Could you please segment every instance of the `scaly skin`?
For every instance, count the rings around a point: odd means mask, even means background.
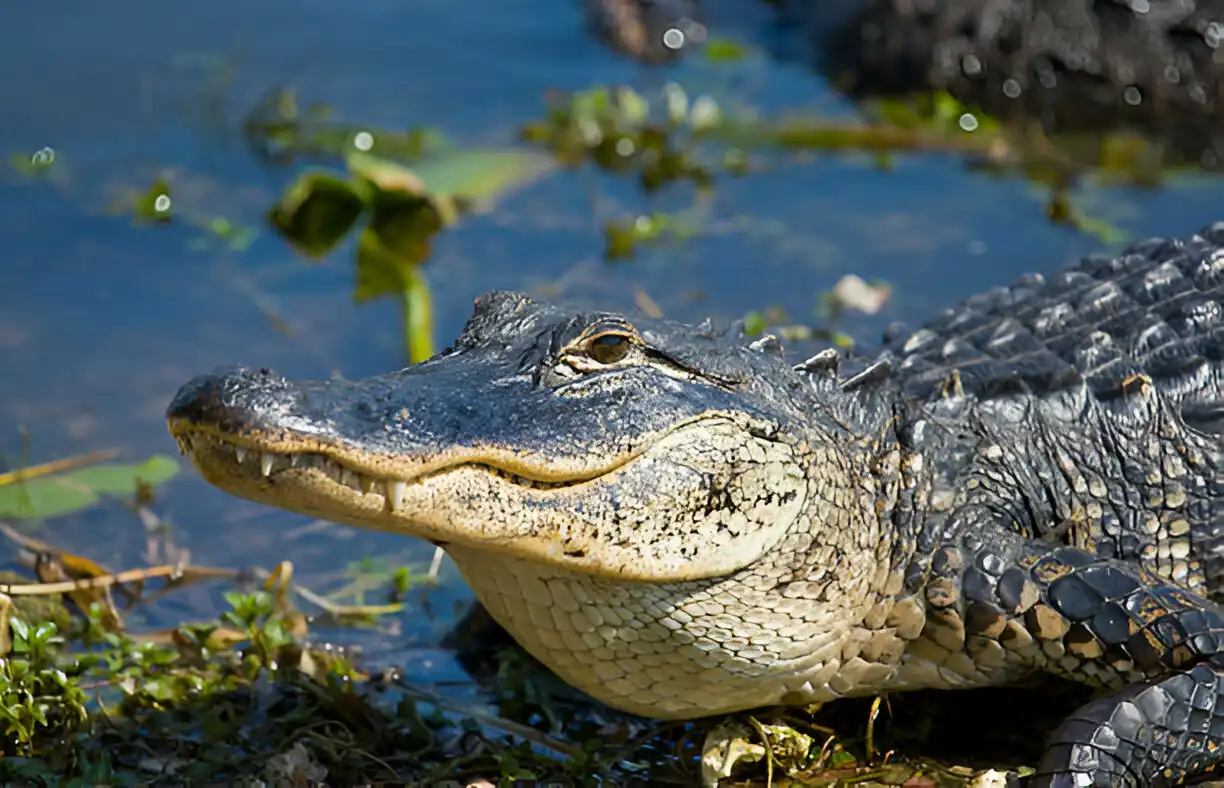
[[[1107,692],[1054,733],[1037,784],[1159,785],[1212,772],[1224,755],[1224,725],[1214,711],[1224,700],[1224,612],[1205,597],[1221,593],[1224,478],[1224,228],[1223,223],[1187,240],[1140,243],[1118,258],[1093,257],[1046,280],[1034,276],[951,309],[912,335],[892,337],[878,358],[845,374],[831,350],[792,367],[776,340],[598,312],[568,312],[514,293],[484,296],[455,345],[424,364],[362,381],[290,382],[266,370],[225,368],[186,383],[167,410],[171,431],[207,481],[238,496],[348,524],[417,536],[445,546],[482,604],[531,653],[566,681],[613,706],[649,717],[678,719],[917,688],[964,688],[1007,683],[1042,670],[1096,686]]]

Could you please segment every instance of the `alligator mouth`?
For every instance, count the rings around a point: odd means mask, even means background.
[[[708,446],[726,444],[749,427],[726,413],[705,412],[641,439],[638,446],[555,459],[502,446],[457,446],[408,452],[399,456],[290,428],[232,426],[186,418],[168,419],[169,432],[205,480],[222,491],[258,503],[340,524],[419,538],[463,555],[475,572],[492,561],[517,560],[622,581],[676,582],[721,576],[742,568],[746,556],[758,556],[788,528],[796,503],[766,525],[729,531],[722,550],[694,551],[679,523],[693,520],[696,503],[725,509],[739,472]]]
[[[362,496],[380,496],[389,515],[401,509],[410,486],[444,474],[465,469],[486,473],[516,487],[537,490],[560,490],[589,482],[614,471],[631,461],[633,457],[622,458],[594,472],[566,475],[561,471],[522,464],[509,467],[504,462],[482,457],[479,450],[414,465],[413,469],[396,472],[388,469],[392,462],[341,446],[327,446],[317,439],[282,435],[275,437],[231,436],[202,425],[178,421],[170,424],[170,431],[182,454],[190,457],[202,471],[227,470],[226,476],[236,476],[255,481],[274,481],[289,471],[299,471],[294,477],[321,476]]]

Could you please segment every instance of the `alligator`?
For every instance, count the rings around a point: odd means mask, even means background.
[[[997,686],[1051,674],[1093,686],[1098,693],[1052,732],[1032,780],[1035,785],[1168,785],[1210,776],[1224,761],[1224,475],[1224,221],[1187,236],[1139,241],[1116,256],[1094,253],[1049,276],[1030,275],[949,308],[915,331],[889,330],[876,354],[823,350],[800,361],[773,336],[557,305],[507,291],[483,295],[454,344],[423,363],[363,380],[291,381],[267,369],[224,366],[186,382],[167,408],[168,429],[206,481],[230,494],[334,522],[418,537],[445,548],[477,598],[522,647],[573,687],[629,714],[676,720],[917,689]]]
[[[1036,119],[1055,129],[1113,132],[1127,124],[1155,134],[1170,134],[1178,143],[1209,146],[1215,141],[1213,165],[1219,166],[1219,125],[1224,106],[1224,61],[1217,55],[1224,36],[1224,3],[1220,0],[944,0],[836,0],[832,14],[826,0],[789,0],[790,5],[799,6],[821,54],[819,66],[832,82],[855,96],[946,90],[966,104],[981,107],[997,118],[1018,116]]]

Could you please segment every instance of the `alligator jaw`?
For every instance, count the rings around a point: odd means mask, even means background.
[[[584,484],[613,472],[633,458],[619,458],[599,472],[561,480],[556,471],[535,474],[553,476],[547,481],[525,476],[497,465],[481,452],[465,453],[413,466],[394,476],[370,468],[387,465],[364,457],[356,450],[282,432],[271,434],[249,431],[239,436],[226,435],[219,429],[179,419],[169,420],[169,429],[183,454],[189,457],[202,476],[216,487],[249,500],[350,525],[416,536],[441,545],[457,541],[471,547],[507,551],[526,558],[556,559],[556,543],[541,544],[528,528],[512,533],[508,522],[500,523],[496,534],[489,534],[480,528],[457,530],[455,520],[437,521],[429,502],[440,493],[452,495],[458,490],[475,496],[490,488],[520,491],[512,494],[530,495]],[[597,562],[597,556],[572,546],[560,556],[573,569],[583,569],[583,563]],[[525,466],[514,469],[530,472]]]
[[[517,464],[510,467],[505,462],[478,452],[448,457],[426,464],[410,465],[398,473],[381,472],[358,451],[309,439],[283,435],[274,438],[256,433],[238,438],[182,420],[170,420],[169,429],[183,455],[189,456],[199,467],[203,462],[213,473],[257,480],[254,471],[269,481],[287,471],[300,470],[303,478],[326,479],[363,495],[380,495],[389,515],[401,508],[407,487],[426,478],[463,467],[479,469],[517,486],[539,489],[554,489],[583,483],[615,471],[634,457],[618,458],[593,473],[567,475],[562,471]],[[388,462],[380,462],[377,467],[387,468]]]
[[[371,469],[388,466],[387,459],[364,455],[356,449],[282,432],[243,431],[231,436],[217,428],[179,419],[169,419],[170,433],[207,482],[222,490],[253,501],[347,525],[418,537],[436,544],[457,546],[489,553],[491,557],[527,559],[590,575],[636,581],[677,582],[718,576],[731,572],[780,536],[801,504],[801,498],[789,498],[770,527],[745,533],[727,551],[678,556],[665,550],[644,554],[638,545],[608,539],[605,518],[621,504],[634,507],[660,496],[707,496],[709,476],[683,466],[669,467],[675,446],[702,441],[702,435],[734,432],[740,428],[721,415],[684,422],[632,455],[606,459],[604,468],[564,478],[559,470],[496,462],[489,453],[471,450],[413,465],[399,477]],[[588,520],[575,512],[606,512],[600,519]],[[655,542],[680,541],[680,533]]]

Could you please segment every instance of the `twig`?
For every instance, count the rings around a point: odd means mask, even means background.
[[[108,587],[160,577],[176,579],[189,576],[233,578],[238,574],[237,570],[203,567],[161,566],[148,568],[128,570],[104,576],[52,583],[40,583],[13,585],[0,584],[0,592],[12,596],[32,596],[68,593],[79,590]]]
[[[5,486],[99,462],[116,457],[120,452],[116,449],[106,449],[78,455],[27,467],[4,473],[0,473],[0,487]]]
[[[403,605],[399,603],[394,603],[383,605],[344,605],[335,603],[324,597],[299,584],[292,584],[291,588],[292,592],[334,616],[377,615],[394,613],[402,611]],[[265,580],[272,575],[270,571],[258,566],[254,571],[257,577]]]

